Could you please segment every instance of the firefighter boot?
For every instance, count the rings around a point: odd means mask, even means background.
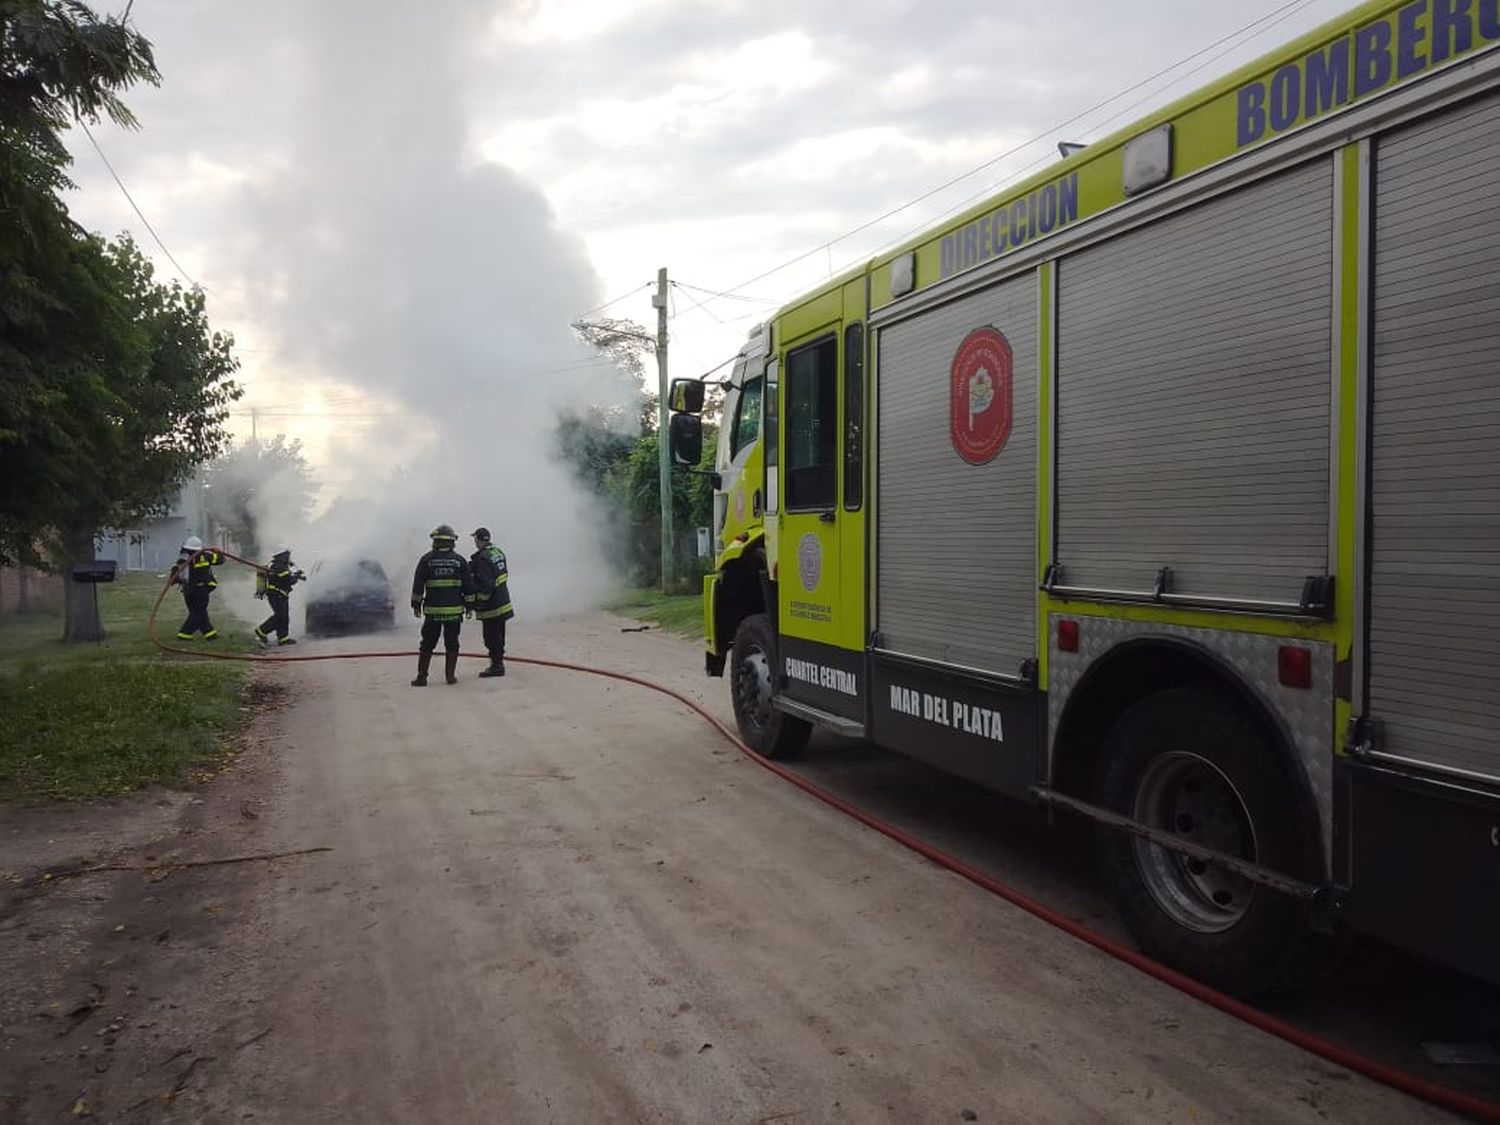
[[[422,651],[419,655],[417,676],[411,682],[412,686],[422,687],[427,686],[428,678],[428,671],[433,654]]]
[[[500,658],[492,657],[488,666],[482,670],[478,674],[480,678],[486,678],[504,676],[505,672],[503,662]]]
[[[447,684],[453,684],[457,683],[456,669],[459,657],[459,652],[445,652],[445,680]]]

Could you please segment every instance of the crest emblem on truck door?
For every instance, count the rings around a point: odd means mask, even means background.
[[[799,577],[804,588],[809,592],[815,591],[821,578],[822,556],[822,546],[816,534],[806,532],[799,542],[797,550]]]
[[[997,329],[988,326],[973,330],[964,339],[954,356],[950,370],[950,434],[955,451],[969,464],[980,465],[992,460],[1002,449],[1011,432],[1012,422],[1012,350],[1004,335]]]

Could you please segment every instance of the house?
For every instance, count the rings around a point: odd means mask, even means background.
[[[198,479],[183,485],[163,516],[137,522],[128,528],[101,531],[96,537],[96,558],[115,561],[121,571],[141,570],[164,574],[175,560],[184,541],[195,534],[206,543],[215,540],[214,529],[208,514],[206,500],[208,486]]]

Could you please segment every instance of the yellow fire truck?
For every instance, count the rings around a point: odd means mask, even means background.
[[[1188,972],[1243,994],[1279,986],[1304,973],[1334,930],[1365,932],[1500,982],[1500,0],[1376,0],[783,308],[753,333],[730,376],[717,459],[717,564],[703,591],[708,673],[727,676],[743,738],[772,758],[799,750],[813,726],[869,740],[1016,797],[1095,821],[1106,881],[1142,947]],[[689,461],[700,438],[701,383],[674,383],[673,448]]]

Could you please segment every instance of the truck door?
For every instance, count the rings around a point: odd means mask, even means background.
[[[842,580],[839,487],[841,415],[841,327],[837,322],[789,343],[782,372],[780,470],[782,487],[777,566],[780,692],[787,697],[836,715],[862,720],[862,599],[857,589],[848,597]]]
[[[726,427],[726,440],[720,442],[718,469],[721,475],[721,488],[715,499],[715,532],[720,550],[732,539],[761,523],[764,504],[759,458],[765,381],[758,364],[751,366],[742,362],[736,366],[732,387],[726,399],[722,424]]]

